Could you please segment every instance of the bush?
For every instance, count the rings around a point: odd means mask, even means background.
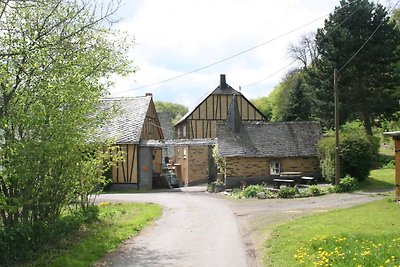
[[[89,206],[85,211],[80,210],[74,211],[70,214],[61,218],[53,220],[51,223],[47,222],[37,222],[33,225],[28,223],[20,223],[13,226],[12,227],[0,226],[0,266],[7,265],[5,266],[12,265],[18,262],[28,261],[34,257],[37,252],[40,252],[50,245],[60,240],[64,237],[69,236],[79,230],[80,226],[85,223],[90,223],[98,220],[99,210],[97,206]]]
[[[340,136],[340,149],[341,171],[342,177],[348,175],[355,178],[359,181],[362,181],[367,178],[371,169],[375,166],[378,159],[379,144],[379,140],[378,138],[366,135],[363,129],[345,129],[345,130]],[[333,181],[335,176],[335,141],[333,136],[327,136],[321,140],[318,146],[318,150],[320,159],[320,163],[323,175],[327,181]]]
[[[320,160],[321,172],[326,181],[332,182],[335,178],[335,141],[333,137],[329,136],[324,138],[319,142],[318,147],[318,151]]]
[[[379,141],[377,138],[365,135],[361,136],[357,134],[351,134],[349,135],[344,135],[343,140],[340,144],[341,148],[341,168],[344,175],[348,175],[355,178],[359,181],[365,180],[368,176],[371,170],[376,163],[378,158],[379,145]]]
[[[251,185],[242,190],[242,192],[240,193],[242,197],[249,198],[256,198],[258,193],[263,192],[267,194],[268,196],[269,192],[269,191],[265,186],[261,185]]]
[[[278,197],[283,198],[291,198],[295,197],[295,196],[298,192],[298,191],[297,187],[283,187],[279,189],[278,193]]]
[[[306,190],[308,190],[311,196],[320,196],[322,193],[321,189],[317,186],[316,185],[312,185]]]
[[[339,183],[335,188],[337,193],[350,192],[354,191],[358,189],[358,183],[356,179],[352,177],[348,176],[342,178]]]
[[[321,189],[321,188],[316,185],[312,185],[307,188],[307,189],[300,191],[300,196],[302,197],[306,197],[319,196],[327,193]]]

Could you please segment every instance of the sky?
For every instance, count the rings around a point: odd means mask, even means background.
[[[116,16],[123,18],[115,27],[134,36],[135,44],[129,55],[133,60],[138,71],[126,77],[113,77],[115,84],[110,92],[113,97],[130,96],[138,96],[152,93],[154,100],[173,102],[182,104],[192,109],[204,95],[215,89],[219,84],[220,74],[225,74],[227,83],[237,90],[241,89],[242,94],[249,99],[267,96],[282,79],[289,70],[296,67],[287,53],[288,45],[297,43],[302,35],[323,27],[324,20],[339,4],[339,0],[198,0],[122,0],[121,7]]]

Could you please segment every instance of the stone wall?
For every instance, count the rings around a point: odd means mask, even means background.
[[[225,177],[226,188],[240,187],[243,182],[247,184],[267,183],[271,183],[273,179],[280,175],[270,175],[270,162],[280,162],[281,166],[281,172],[299,172],[304,176],[309,176],[320,177],[320,172],[319,161],[317,157],[305,157],[283,158],[253,158],[235,157],[231,158],[226,158],[226,179]]]
[[[207,177],[208,164],[208,146],[193,146],[195,147],[190,147],[188,148],[189,166],[188,181],[188,185],[191,185],[197,183],[201,181],[206,181]]]

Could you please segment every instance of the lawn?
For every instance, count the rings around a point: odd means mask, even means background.
[[[361,190],[366,191],[377,191],[391,189],[395,189],[395,169],[376,169],[378,170],[373,170],[371,171],[369,176],[364,182],[360,184]]]
[[[153,204],[136,203],[124,204],[112,204],[108,202],[99,204],[100,212],[98,221],[82,227],[78,233],[58,242],[48,251],[39,257],[39,259],[33,263],[29,263],[29,266],[77,266],[91,266],[98,260],[108,252],[117,248],[124,240],[135,235],[152,221],[161,215],[161,210],[160,206]]]
[[[400,226],[399,222],[400,214],[400,204],[387,199],[359,206],[310,216],[294,220],[276,227],[273,231],[272,236],[266,241],[267,251],[265,257],[266,266],[396,266],[400,265]]]

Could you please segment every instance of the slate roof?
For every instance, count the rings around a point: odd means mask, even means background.
[[[219,152],[220,156],[225,157],[300,157],[317,156],[317,143],[322,137],[322,131],[319,123],[315,122],[290,122],[268,123],[263,122],[249,123],[243,122],[239,132],[235,132],[228,129],[227,124],[218,124],[217,133]]]
[[[101,132],[108,138],[111,138],[115,140],[116,144],[137,144],[139,143],[143,126],[146,116],[152,97],[150,96],[140,96],[138,97],[110,98],[104,99],[101,101],[104,104],[103,108],[112,110],[114,107],[116,113],[112,115],[111,120],[101,128]]]

